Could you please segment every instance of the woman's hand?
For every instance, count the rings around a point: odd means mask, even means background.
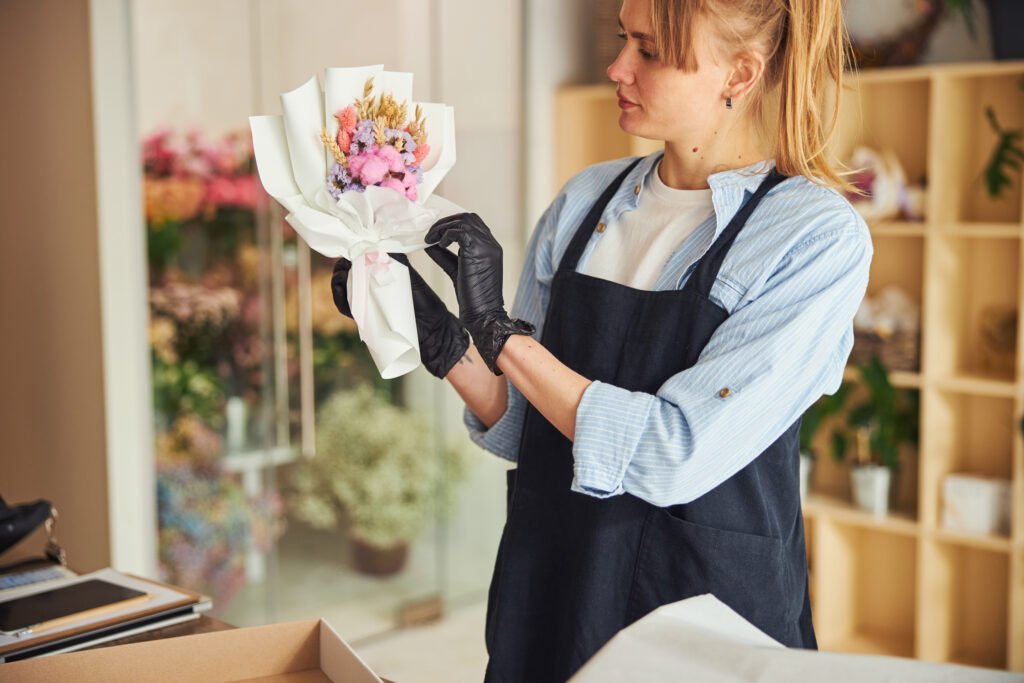
[[[470,343],[460,322],[446,307],[443,302],[411,265],[404,254],[390,254],[391,258],[405,265],[409,271],[421,360],[425,368],[434,376],[443,379],[457,362],[465,355]],[[335,305],[342,314],[352,317],[347,294],[347,283],[351,262],[341,257],[335,264],[331,285]],[[454,254],[447,252],[454,260]]]
[[[532,335],[534,328],[529,322],[510,319],[505,309],[502,291],[503,279],[502,249],[484,222],[475,214],[464,212],[438,221],[428,232],[425,239],[428,244],[436,244],[436,248],[428,248],[427,253],[451,278],[454,283],[459,304],[459,318],[469,331],[478,350],[487,367],[496,375],[503,374],[497,366],[497,359],[509,336],[516,334]],[[454,242],[459,243],[459,253],[457,257],[446,248]]]

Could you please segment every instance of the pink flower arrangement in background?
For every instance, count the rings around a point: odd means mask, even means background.
[[[403,194],[412,202],[418,199],[417,185],[422,181],[422,163],[430,151],[421,109],[417,106],[414,118],[407,122],[408,103],[398,102],[387,93],[377,98],[372,97],[372,78],[366,82],[363,98],[337,112],[338,132],[332,139],[325,129],[320,137],[335,160],[328,173],[328,191],[336,199],[348,191],[364,192],[367,186],[376,186],[392,189]]]
[[[210,217],[220,208],[234,208],[254,210],[261,206],[266,197],[257,184],[254,168],[251,136],[231,132],[218,141],[208,141],[197,130],[186,134],[183,139],[176,138],[170,129],[159,129],[144,139],[142,144],[145,214],[148,221],[155,226],[167,221],[187,221],[201,216]]]

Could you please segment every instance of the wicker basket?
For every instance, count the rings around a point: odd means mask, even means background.
[[[855,330],[855,340],[850,359],[851,363],[859,365],[870,362],[873,357],[877,356],[885,367],[891,371],[902,371],[915,372],[920,369],[920,336],[919,332],[900,331],[884,337],[874,332]]]

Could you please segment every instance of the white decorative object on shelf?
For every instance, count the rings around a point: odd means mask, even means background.
[[[864,464],[854,466],[851,471],[851,479],[853,486],[853,496],[858,507],[870,513],[877,518],[884,518],[888,513],[888,504],[890,488],[891,472],[889,468],[883,465],[873,464]]]
[[[1010,482],[1006,480],[963,474],[950,474],[943,479],[943,511],[942,522],[944,527],[949,530],[988,535],[1009,535],[1010,502]]]

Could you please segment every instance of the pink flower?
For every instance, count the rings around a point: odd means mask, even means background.
[[[416,201],[418,197],[418,193],[416,185],[406,188],[405,193],[406,197],[411,201]]]
[[[351,133],[342,128],[339,128],[336,138],[337,143],[342,151],[347,154],[350,149],[352,140]]]
[[[378,149],[376,153],[378,157],[387,164],[388,170],[392,173],[399,173],[405,171],[405,165],[399,152],[393,147],[389,145]]]
[[[391,189],[403,194],[406,193],[406,189],[401,181],[394,177],[390,177],[380,183],[380,187]]]
[[[353,156],[349,160],[349,167],[352,174],[360,179],[363,184],[367,186],[380,184],[388,172],[388,166],[386,162],[378,157],[374,152],[367,152]]]
[[[430,153],[430,148],[428,144],[424,143],[417,146],[413,153],[415,161],[415,164],[421,164],[426,157]]]
[[[354,106],[350,105],[339,111],[336,115],[339,125],[339,129],[345,131],[351,139],[352,134],[356,130],[357,124],[357,115]]]

